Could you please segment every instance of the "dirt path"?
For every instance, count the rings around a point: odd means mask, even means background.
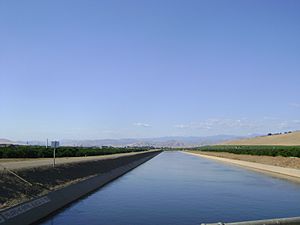
[[[53,159],[51,158],[42,158],[44,159],[38,158],[40,159],[1,159],[0,162],[0,172],[6,168],[12,170],[16,170],[32,168],[44,166],[52,166],[53,164]],[[106,155],[98,156],[76,157],[70,157],[56,158],[56,165],[72,163],[78,162],[82,162],[98,160],[111,159],[117,158],[119,157],[133,155],[140,154],[143,152],[134,152],[130,153],[125,153]]]
[[[202,151],[201,150],[201,154],[206,155],[232,159],[246,161],[259,163],[282,167],[292,168],[296,169],[300,169],[300,158],[291,157],[275,156],[277,157],[269,156],[248,155],[244,154],[236,154],[224,152],[216,152]],[[196,153],[200,153],[199,151],[188,151],[191,152]]]
[[[202,152],[199,152],[185,151],[185,153],[194,155],[200,157],[216,160],[227,163],[233,164],[244,167],[261,172],[268,173],[268,174],[290,179],[295,181],[300,182],[300,170],[298,169],[289,168],[270,165],[260,163],[245,161],[235,159],[231,159],[227,158],[214,156],[206,154],[206,153],[202,154]]]

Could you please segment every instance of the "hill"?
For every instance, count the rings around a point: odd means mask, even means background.
[[[140,147],[144,146],[163,147],[196,147],[205,145],[209,145],[230,140],[241,138],[242,137],[227,135],[214,135],[216,136],[198,137],[182,137],[178,136],[168,137],[148,138],[116,139],[108,139],[86,140],[61,140],[61,145],[66,146],[83,146],[87,147],[94,146],[111,146],[115,147],[134,146]]]
[[[12,144],[12,141],[8,140],[9,139],[0,138],[0,144]]]
[[[181,147],[197,147],[207,145],[211,145],[231,140],[235,140],[245,138],[245,136],[221,135],[215,135],[213,136],[197,136],[199,137],[191,136],[175,136],[165,137],[147,138],[109,139],[99,139],[83,140],[65,139],[59,140],[61,146],[81,146],[85,147],[100,146],[98,147],[104,146],[123,147],[127,146],[131,147],[135,146],[136,147],[151,146],[159,148],[162,147],[174,147],[172,148]],[[1,144],[8,144],[31,145],[44,145],[47,143],[44,141],[18,141],[16,142],[5,139],[0,139],[0,145]]]
[[[96,139],[86,140],[64,139],[60,140],[60,146],[81,146],[85,147],[98,146],[104,146],[123,147],[128,146],[132,147],[134,146],[136,147],[151,146],[159,148],[162,147],[196,147],[205,145],[209,145],[216,144],[222,142],[244,138],[246,136],[220,135],[216,135],[212,136],[203,136],[197,137],[189,136],[191,137],[185,136],[174,136],[166,137],[146,138],[110,139]],[[33,145],[44,145],[47,143],[44,141],[19,141],[16,143],[26,145],[26,144]]]
[[[266,136],[262,136],[251,138],[244,139],[231,141],[220,143],[223,145],[273,145],[292,146],[299,145],[300,147],[300,131],[296,131],[291,133],[278,134],[274,134]]]

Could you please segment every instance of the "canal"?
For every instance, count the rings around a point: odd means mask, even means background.
[[[102,224],[123,225],[127,224],[132,225],[185,224],[198,224],[212,222],[227,222],[275,218],[282,217],[300,216],[300,185],[287,181],[237,167],[190,155],[180,152],[164,152],[95,192],[64,209],[41,223],[43,225],[62,225],[68,224],[77,225],[82,224],[97,225]]]

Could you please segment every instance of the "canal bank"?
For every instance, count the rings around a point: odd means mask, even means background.
[[[119,157],[112,159],[84,162],[84,163],[69,164],[66,166],[62,165],[55,170],[48,168],[41,168],[22,171],[22,177],[31,184],[26,188],[31,189],[45,189],[44,191],[49,193],[43,195],[38,195],[30,200],[10,208],[0,211],[0,224],[7,225],[13,224],[16,225],[24,225],[31,224],[64,207],[74,201],[103,186],[113,180],[119,177],[159,154],[162,151],[150,151],[127,156]],[[57,183],[66,174],[71,175],[73,181],[67,185],[53,191],[48,189],[49,182]],[[11,188],[12,183],[8,183],[9,188]],[[3,190],[6,187],[1,186]],[[7,175],[3,174],[4,178]],[[43,181],[45,183],[38,183]]]
[[[242,167],[253,170],[254,171],[281,178],[289,180],[295,182],[299,182],[300,184],[300,171],[299,169],[287,168],[276,166],[258,163],[245,161],[226,158],[208,155],[199,153],[195,153],[186,151],[182,151],[185,153],[196,156],[218,161],[220,162],[227,163]]]
[[[294,217],[299,216],[300,208],[300,193],[299,184],[253,172],[242,168],[196,156],[174,151],[166,151],[95,192],[79,200],[43,221],[39,225],[62,225],[66,224],[79,225],[85,224],[94,225],[107,224],[122,225],[126,224],[135,225],[183,225],[192,225],[204,223],[249,221],[266,219]]]
[[[300,217],[293,217],[289,218],[284,218],[272,219],[264,220],[248,221],[229,223],[222,223],[222,222],[207,224],[200,224],[203,225],[279,225],[277,224],[286,225],[299,225],[300,223]]]

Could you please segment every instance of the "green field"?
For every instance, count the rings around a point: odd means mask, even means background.
[[[108,147],[103,148],[97,147],[60,147],[56,149],[56,157],[70,157],[89,156],[104,155],[122,153],[137,152],[146,151],[152,148],[150,147],[139,147],[141,148],[131,147],[133,148],[127,147],[122,148]],[[0,158],[48,158],[53,157],[53,149],[48,147],[42,146],[30,146],[13,145],[7,146],[0,147]]]
[[[272,156],[294,157],[300,157],[300,146],[258,146],[238,145],[217,145],[213,146],[205,146],[197,148],[193,148],[193,150],[205,151],[218,152],[225,152],[237,154],[259,155]]]

